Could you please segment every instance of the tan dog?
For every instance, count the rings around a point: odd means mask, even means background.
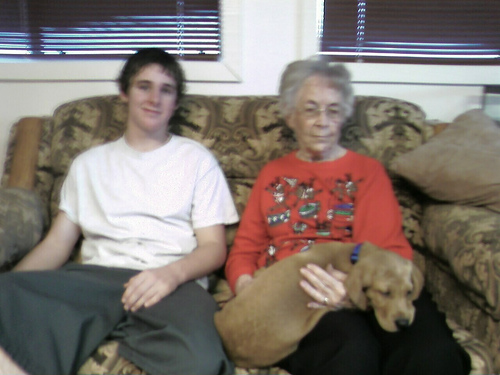
[[[397,331],[400,326],[408,326],[413,322],[415,311],[412,301],[418,297],[423,286],[423,275],[413,263],[393,252],[381,249],[369,243],[364,243],[360,250],[358,262],[353,266],[350,260],[355,244],[347,244],[331,242],[312,246],[310,250],[283,259],[262,272],[238,296],[227,303],[222,310],[215,314],[215,324],[229,356],[239,367],[263,367],[271,365],[295,351],[300,340],[309,333],[328,309],[312,309],[307,307],[307,303],[313,300],[298,286],[301,279],[300,268],[310,263],[316,264],[323,268],[330,264],[335,268],[349,274],[344,283],[348,296],[355,306],[363,310],[373,308],[378,322],[382,328],[388,331]]]

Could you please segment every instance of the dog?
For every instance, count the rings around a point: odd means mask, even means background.
[[[387,251],[367,242],[362,244],[357,262],[353,265],[350,259],[356,244],[330,242],[314,245],[308,250],[283,259],[258,273],[252,283],[215,313],[214,321],[228,355],[237,366],[249,368],[271,366],[296,350],[300,340],[311,331],[324,314],[331,310],[325,308],[313,309],[306,306],[313,299],[303,291],[299,284],[301,279],[300,268],[313,262],[323,268],[330,264],[335,268],[348,274],[344,284],[348,297],[354,306],[362,310],[373,309],[378,322],[385,331],[393,332],[410,325],[414,321],[415,309],[412,302],[417,299],[423,287],[423,276],[417,267],[410,261],[391,251]]]

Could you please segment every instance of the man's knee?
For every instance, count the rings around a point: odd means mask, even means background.
[[[191,348],[196,350],[195,354],[190,356],[191,358],[187,365],[190,369],[186,369],[186,373],[204,375],[215,375],[213,374],[225,375],[234,374],[234,366],[232,363],[227,357],[223,349],[221,342],[217,340],[212,340],[214,341],[202,343],[198,342],[195,348]]]

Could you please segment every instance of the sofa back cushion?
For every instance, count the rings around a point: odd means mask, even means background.
[[[295,142],[279,115],[277,98],[268,96],[234,97],[225,97],[194,95],[188,95],[182,101],[176,115],[172,118],[170,130],[174,133],[197,140],[211,150],[218,159],[227,178],[238,208],[241,214],[254,180],[262,166],[268,161],[291,151],[295,146]],[[52,217],[57,213],[60,189],[70,165],[75,156],[91,147],[117,138],[123,134],[126,118],[126,105],[116,96],[86,98],[64,104],[55,111],[52,124],[51,161],[54,177],[54,184],[50,201]]]
[[[377,159],[387,167],[394,157],[413,149],[426,142],[434,134],[433,127],[426,120],[425,113],[417,105],[397,99],[373,96],[357,96],[353,115],[347,121],[342,131],[341,143],[348,148]]]
[[[424,143],[434,135],[434,127],[426,121],[425,113],[417,105],[397,99],[381,97],[361,97],[357,96],[353,115],[346,123],[342,132],[341,142],[345,147],[377,159],[387,168],[395,157],[414,149]],[[424,246],[420,225],[422,214],[422,202],[424,198],[422,194],[405,180],[389,171],[389,175],[392,180],[395,193],[399,201],[403,218],[403,231],[414,249],[423,250]]]
[[[124,133],[126,117],[126,105],[116,96],[103,96],[82,99],[64,104],[57,108],[54,114],[52,122],[51,159],[52,172],[54,177],[54,182],[50,202],[50,210],[52,218],[57,214],[61,188],[70,165],[77,155],[93,146],[116,139]]]
[[[210,149],[218,159],[229,183],[237,207],[241,215],[258,172],[268,161],[286,154],[296,147],[296,143],[279,112],[277,96],[221,96],[187,95],[182,101],[178,110],[171,122],[171,132],[197,140]],[[51,119],[45,120],[36,173],[35,188],[48,208],[46,215],[53,218],[58,213],[59,192],[71,162],[76,155],[91,147],[117,138],[123,134],[126,118],[126,106],[117,95],[85,98],[66,103],[56,109]],[[391,98],[357,96],[354,111],[343,129],[341,143],[351,149],[378,159],[387,166],[395,156],[408,151],[425,142],[432,133],[432,127],[425,122],[425,114],[419,107],[411,103]],[[399,180],[394,176],[396,192],[402,204],[407,235],[418,240],[413,233],[418,232],[419,206],[405,188],[399,189]],[[9,166],[7,162],[6,167],[7,179]]]

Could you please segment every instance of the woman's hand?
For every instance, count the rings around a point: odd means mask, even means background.
[[[125,291],[122,297],[122,301],[125,310],[129,310],[134,312],[143,307],[147,308],[155,304],[175,290],[180,284],[174,272],[166,266],[159,268],[145,270],[134,276],[124,285]]]
[[[307,294],[313,298],[313,302],[308,303],[308,307],[313,308],[329,308],[333,310],[338,310],[343,307],[346,297],[346,291],[343,283],[347,275],[340,271],[336,270],[329,264],[325,270],[314,264],[309,264],[305,267],[302,267],[300,271],[304,278],[300,283],[300,285]]]

